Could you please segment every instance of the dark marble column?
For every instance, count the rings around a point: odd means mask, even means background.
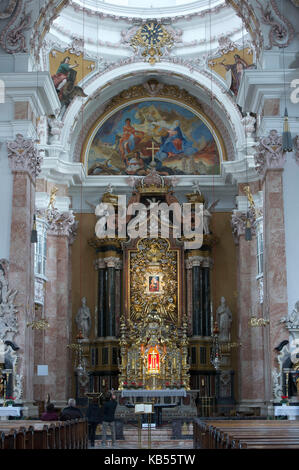
[[[210,268],[208,267],[203,267],[201,268],[202,278],[202,307],[203,329],[203,335],[206,336],[210,336],[211,334],[211,324],[210,301]]]
[[[98,270],[98,337],[107,337],[116,336],[117,332],[116,323],[120,315],[121,293],[121,287],[119,270],[121,269],[121,263],[119,258],[113,257],[105,258],[97,260],[96,267]]]
[[[202,318],[201,314],[202,306],[202,281],[201,270],[199,265],[193,266],[192,271],[192,282],[193,304],[193,335],[197,336],[202,334]]]
[[[98,264],[98,329],[97,333],[98,337],[106,336],[106,320],[105,322],[106,316],[106,272],[105,263],[99,261]]]
[[[116,265],[116,279],[115,281],[116,285],[115,290],[115,336],[118,337],[119,335],[119,326],[121,313],[122,305],[122,274],[121,276],[122,270],[122,263],[120,260]]]
[[[116,275],[114,266],[108,266],[107,271],[107,288],[106,292],[107,292],[106,314],[107,336],[115,336],[115,281]]]
[[[211,336],[211,318],[210,295],[210,269],[209,262],[204,259],[196,259],[195,256],[193,260],[191,257],[188,261],[190,266],[192,262],[192,334],[196,336]]]

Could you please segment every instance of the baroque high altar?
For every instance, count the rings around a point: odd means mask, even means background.
[[[86,355],[93,357],[94,366],[92,389],[99,391],[106,387],[122,390],[128,388],[138,388],[152,390],[174,389],[181,388],[187,390],[201,388],[204,394],[215,394],[215,372],[209,361],[212,343],[210,284],[211,250],[217,239],[210,231],[205,212],[203,227],[204,233],[201,247],[192,249],[186,241],[180,204],[174,193],[172,178],[161,176],[153,168],[145,177],[134,178],[134,188],[126,209],[135,203],[142,203],[146,209],[137,224],[140,233],[142,226],[147,227],[147,233],[156,235],[132,237],[126,235],[133,220],[132,211],[126,210],[126,215],[119,213],[118,197],[110,187],[102,197],[102,205],[110,203],[115,207],[115,236],[95,237],[88,242],[96,251],[97,259],[95,263],[98,270],[97,336],[102,339],[102,353],[94,352],[100,343],[88,345],[91,349]],[[204,197],[196,187],[193,192],[186,195],[191,211],[191,231],[194,226],[194,213],[195,203],[204,204]],[[95,354],[102,357],[101,371],[103,368],[103,357],[106,356],[107,376],[97,377]],[[170,210],[163,212],[150,210],[157,203],[162,203]],[[169,234],[165,236],[165,227],[169,227]],[[171,204],[179,210],[171,210]],[[177,226],[181,226],[178,238]]]

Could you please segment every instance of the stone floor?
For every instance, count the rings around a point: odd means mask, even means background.
[[[144,428],[141,432],[141,446],[139,442],[138,429],[136,425],[124,425],[124,440],[117,440],[115,446],[112,446],[108,434],[106,449],[140,449],[138,448],[147,449],[149,448],[154,449],[193,449],[193,439],[184,439],[174,440],[171,438],[172,432],[171,427],[166,425],[156,429],[151,429],[151,439],[150,448],[148,445],[148,430]],[[101,440],[96,440],[94,448],[88,447],[92,449],[102,449]]]

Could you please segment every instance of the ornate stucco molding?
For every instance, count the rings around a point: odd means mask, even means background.
[[[294,38],[295,34],[294,28],[288,19],[281,14],[275,1],[276,0],[270,0],[265,7],[265,2],[261,2],[261,0],[256,0],[258,6],[261,13],[262,22],[267,25],[271,27],[268,36],[268,44],[263,47],[268,50],[275,46],[282,48],[287,47],[291,42]]]
[[[7,340],[13,341],[14,337],[18,332],[18,324],[16,314],[18,312],[17,308],[14,303],[18,291],[9,289],[8,275],[9,263],[7,259],[1,259],[0,262],[0,340],[4,341]]]
[[[124,90],[116,96],[111,99],[104,110],[104,112],[115,107],[127,102],[130,100],[138,98],[150,98],[156,96],[168,98],[175,99],[198,108],[201,108],[201,104],[196,97],[192,95],[184,89],[179,87],[176,85],[170,85],[158,82],[157,80],[149,80],[146,85],[139,85],[133,86],[126,90]]]
[[[118,270],[122,268],[122,260],[116,257],[108,257],[104,259],[108,268],[110,267],[114,268]]]
[[[70,30],[60,25],[54,24],[51,28],[51,32],[55,33],[59,33],[66,37],[65,40],[68,43],[62,48],[65,50],[69,50],[70,52],[79,56],[84,53],[85,58],[87,57],[85,47],[89,45],[121,49],[125,49],[129,50],[131,48],[129,43],[127,41],[123,41],[123,35],[125,36],[126,31],[121,32],[121,39],[113,43],[109,41],[104,41],[100,39],[96,39],[91,37],[85,38],[77,33],[75,34]],[[61,42],[57,38],[54,42],[52,39],[45,39],[43,42],[43,47],[47,49],[52,48],[57,48],[61,50],[62,46]],[[94,53],[94,57],[98,57],[98,53]]]
[[[246,224],[247,220],[247,214],[243,212],[238,211],[234,211],[232,215],[231,224],[232,228],[232,232],[234,239],[235,243],[238,244],[239,242],[239,237],[243,235],[245,235]],[[249,216],[249,220],[251,225],[252,236],[256,234],[255,222],[255,218],[251,210],[248,211]]]
[[[104,269],[105,269],[106,265],[105,261],[103,260],[105,259],[98,259],[94,261],[94,266],[95,270]]]
[[[50,53],[54,56],[55,52],[50,49],[67,50],[79,56],[84,51],[84,46],[91,45],[99,47],[108,47],[112,49],[123,49],[131,52],[131,56],[133,56],[133,51],[131,43],[132,36],[137,32],[138,26],[132,26],[125,30],[121,31],[121,39],[115,42],[105,41],[100,39],[88,38],[83,38],[83,36],[78,34],[74,35],[71,30],[56,24],[51,27],[51,32],[55,33],[59,33],[66,37],[66,41],[64,45],[57,39],[55,40],[46,38],[42,43],[44,54]],[[210,54],[204,54],[200,57],[189,59],[190,63],[195,64],[204,65],[208,59],[215,57],[220,57],[221,55],[234,49],[249,48],[252,53],[254,49],[253,44],[250,38],[239,40],[235,42],[230,41],[230,37],[242,32],[242,28],[237,27],[225,33],[221,33],[210,38],[211,43],[218,41],[219,46],[215,51]],[[173,48],[177,50],[181,48],[190,48],[198,46],[206,45],[207,37],[200,39],[189,41],[183,41],[182,37],[183,31],[167,25],[168,30],[171,31],[173,39]],[[89,52],[89,57],[99,59],[98,54]],[[106,61],[104,66],[107,67],[114,61]],[[171,52],[169,48],[163,56],[167,56]]]
[[[7,53],[12,54],[23,52],[27,52],[26,44],[26,40],[24,35],[24,31],[28,30],[30,26],[31,18],[31,14],[26,14],[23,10],[24,4],[24,0],[19,0],[18,5],[12,18],[3,30],[0,37],[0,43],[3,48]]]
[[[243,117],[241,121],[244,127],[246,136],[250,138],[251,138],[253,133],[255,133],[255,129],[256,119],[255,117],[251,116],[249,112],[247,112],[245,117]]]
[[[299,328],[299,302],[298,300],[295,304],[293,311],[286,317],[283,317],[280,322],[283,323],[285,323],[286,328],[289,330],[294,330],[292,329],[298,330]]]
[[[148,21],[140,26],[133,26],[125,32],[122,32],[122,37],[124,44],[128,43],[131,47],[135,55],[141,58],[153,65],[163,57],[168,55],[175,44],[182,42],[182,30],[175,30],[172,26],[163,24],[156,21]]]
[[[76,236],[78,224],[72,211],[65,212],[61,212],[54,208],[46,211],[46,217],[48,224],[48,235],[57,236],[65,236],[69,238],[70,245],[72,244]]]
[[[34,141],[30,139],[25,139],[22,134],[17,134],[15,141],[7,141],[8,156],[9,162],[12,172],[27,172],[33,180],[40,174],[41,170],[41,164],[43,159],[36,148]]]
[[[130,24],[143,23],[140,17],[132,17],[121,15],[109,14],[108,12],[94,11],[85,6],[80,5],[72,0],[64,0],[60,1],[56,0],[49,0],[40,10],[40,14],[34,25],[30,41],[30,46],[36,60],[39,60],[39,54],[46,34],[49,30],[54,20],[58,17],[61,10],[69,5],[77,12],[81,12],[85,14],[93,17],[97,16],[102,19],[106,19],[116,21],[123,21]],[[185,14],[169,17],[160,18],[159,22],[167,21],[167,24],[174,23],[181,20],[190,20],[195,17],[199,17],[202,18],[209,14],[215,14],[219,12],[223,9],[227,8],[227,4],[221,4],[212,8],[197,12],[193,12],[189,14]],[[152,20],[156,20],[154,17]]]
[[[199,255],[195,256],[189,256],[185,261],[185,266],[187,270],[197,266],[206,267],[212,267],[213,265],[213,259],[209,257],[201,256],[197,256]]]
[[[282,146],[282,136],[280,136],[276,130],[271,130],[268,136],[259,138],[259,145],[254,147],[257,151],[254,156],[255,160],[256,170],[261,176],[265,173],[267,169],[282,169],[286,161],[286,155],[283,151]]]
[[[46,34],[50,29],[50,27],[54,20],[58,17],[61,10],[63,8],[68,4],[69,0],[63,0],[60,2],[56,0],[48,0],[45,5],[40,9],[40,13],[33,27],[30,42],[30,47],[32,51],[37,62],[39,61],[39,56],[43,41]]]
[[[0,19],[6,19],[10,17],[12,15],[17,3],[17,0],[9,0],[8,4],[5,9],[5,10],[0,11]]]
[[[47,122],[48,120],[49,130],[49,143],[51,144],[59,142],[64,123],[58,119],[54,117],[48,117]]]
[[[125,21],[131,23],[141,22],[140,17],[129,16],[123,15],[110,14],[107,12],[96,11],[91,9],[86,6],[79,5],[79,4],[72,0],[68,0],[68,4],[72,7],[74,11],[79,12],[84,12],[88,16],[94,17],[96,16],[102,19],[111,19],[115,21]],[[159,21],[166,21],[169,23],[174,23],[183,20],[190,20],[196,17],[204,18],[206,16],[210,14],[215,14],[228,7],[224,4],[220,4],[210,9],[210,8],[201,11],[178,15],[170,17],[165,16],[165,17],[159,19]],[[156,18],[147,18],[150,20],[154,20]]]
[[[121,270],[123,266],[122,260],[120,258],[109,256],[111,257],[108,257],[100,258],[94,261],[94,264],[95,270],[104,269],[107,267],[109,268],[110,267],[114,268],[117,270]]]
[[[248,49],[248,54],[254,54],[255,48],[251,38],[246,38],[246,40],[242,39],[234,42],[229,38],[239,31],[239,28],[237,28],[233,31],[230,31],[225,34],[222,33],[217,37],[212,38],[213,41],[218,40],[218,46],[216,50],[210,53],[206,57],[206,61],[207,59],[209,65],[212,66],[214,65],[213,59],[221,57],[221,56],[237,49],[241,50]],[[240,31],[244,30],[242,27]]]
[[[256,52],[258,58],[263,48],[264,38],[260,27],[260,23],[255,11],[250,4],[248,0],[225,0],[226,4],[232,6],[236,12],[237,16],[241,18],[247,31],[251,31],[250,32],[252,40],[252,44],[254,45]]]

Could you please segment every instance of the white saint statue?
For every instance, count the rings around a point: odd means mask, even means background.
[[[82,299],[82,305],[78,310],[76,317],[76,323],[79,331],[81,331],[84,338],[88,338],[89,336],[91,325],[91,319],[90,310],[87,306],[86,303],[86,299],[84,296]]]
[[[220,200],[217,200],[208,207],[208,203],[206,202],[204,203],[203,210],[203,234],[208,235],[210,234],[210,225],[211,215],[212,217],[211,211],[215,208],[219,201]]]
[[[231,338],[231,330],[232,318],[232,314],[229,308],[226,303],[226,300],[222,295],[220,304],[216,312],[219,328],[219,341],[221,341],[230,342]]]

